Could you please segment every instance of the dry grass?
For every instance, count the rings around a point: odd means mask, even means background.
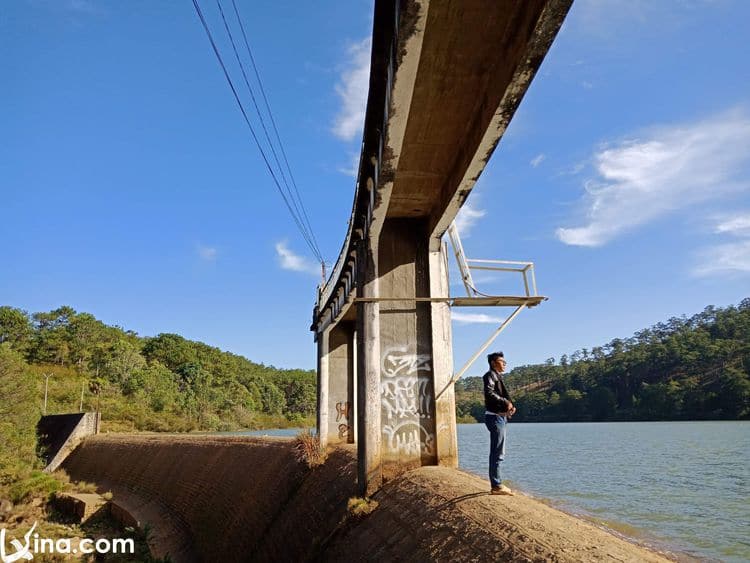
[[[353,497],[348,500],[347,507],[349,513],[356,517],[363,517],[373,512],[377,508],[379,503],[377,501],[367,498]]]
[[[294,446],[296,457],[298,461],[306,463],[308,467],[313,468],[324,464],[327,457],[327,452],[321,447],[319,438],[311,433],[308,429],[297,434],[294,441]]]
[[[79,481],[75,482],[71,490],[78,493],[97,493],[97,487],[94,483],[90,483],[85,481]]]

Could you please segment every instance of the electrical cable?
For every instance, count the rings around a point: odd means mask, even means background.
[[[252,87],[249,82],[245,68],[236,46],[233,34],[229,26],[220,0],[216,0],[217,7],[219,11],[226,32],[228,36],[237,62],[240,68],[242,76],[250,95],[254,107],[272,155],[287,191],[287,195],[305,231],[305,237],[309,244],[314,247],[314,254],[319,258],[320,252],[314,240],[314,236],[309,225],[304,225],[303,214],[294,198],[292,191],[287,180],[273,144],[267,129]]]
[[[233,9],[242,34],[243,38],[254,72],[257,81],[278,143],[282,154],[283,159],[300,205],[304,219],[315,244],[317,248],[317,242],[298,189],[297,184],[288,161],[284,147],[269,103],[255,61],[235,0],[232,0]]]
[[[253,138],[269,173],[287,208],[309,248],[317,259],[323,262],[322,256],[310,239],[298,216],[294,211],[272,168],[257,136],[225,64],[216,44],[199,4],[197,0],[192,0],[196,12],[206,33],[215,55],[223,71],[224,75]]]

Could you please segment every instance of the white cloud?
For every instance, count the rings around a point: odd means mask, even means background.
[[[460,237],[464,238],[468,237],[470,229],[475,225],[478,220],[486,215],[486,210],[475,208],[471,203],[467,202],[461,207],[456,217],[455,222]]]
[[[587,162],[578,162],[559,172],[559,175],[564,176],[574,176],[579,174],[586,168]]]
[[[697,276],[707,276],[723,274],[739,274],[750,273],[750,240],[744,240],[742,241],[717,245],[711,248],[705,249],[700,253],[700,262],[698,266],[694,268],[693,273]]]
[[[641,23],[647,22],[650,14],[656,11],[656,7],[648,0],[581,0],[577,5],[580,15],[580,20],[588,30],[603,33],[613,33],[613,30],[606,30],[606,26],[602,26],[607,22],[607,17],[616,18],[618,22]]]
[[[746,212],[723,218],[715,227],[715,233],[720,234],[729,234],[737,236],[750,236],[750,212]]]
[[[288,248],[286,241],[279,241],[275,246],[279,263],[282,269],[307,273],[315,275],[321,275],[320,266],[312,261],[302,256],[296,254]]]
[[[215,261],[217,257],[218,253],[217,248],[199,244],[196,248],[197,253],[200,258],[206,261]]]
[[[577,16],[574,25],[587,34],[614,42],[635,27],[642,33],[655,33],[657,29],[663,34],[669,31],[681,29],[696,21],[701,13],[700,6],[709,7],[716,0],[678,0],[670,2],[655,2],[651,0],[576,0],[575,8]]]
[[[487,274],[472,272],[472,281],[474,282],[474,286],[477,287],[482,284],[491,284],[498,281],[498,275],[492,276],[491,274]],[[450,286],[464,290],[465,288],[463,281],[456,265],[450,273],[450,277],[451,281]],[[454,266],[455,259],[450,266]]]
[[[530,161],[530,165],[535,168],[536,168],[544,161],[545,157],[544,153],[540,153]]]
[[[369,85],[369,74],[371,43],[371,39],[369,36],[363,40],[350,46],[348,52],[349,58],[347,66],[342,73],[335,90],[341,100],[342,105],[334,121],[332,129],[333,133],[342,140],[353,140],[357,134],[362,133]]]
[[[84,11],[88,12],[94,9],[94,5],[90,1],[86,0],[70,0],[68,3],[68,7],[73,10],[80,11]]]
[[[69,12],[80,14],[96,15],[104,13],[104,9],[101,3],[93,0],[68,0],[64,5]]]
[[[466,324],[500,324],[504,321],[502,318],[496,317],[481,313],[467,313],[455,312],[451,311],[451,319],[459,323]]]
[[[740,237],[739,241],[720,244],[704,248],[698,253],[698,263],[693,269],[693,274],[697,276],[729,275],[750,273],[750,212],[746,211],[731,215],[726,215],[716,219],[717,223],[714,229],[714,234]]]
[[[355,153],[350,154],[350,162],[349,166],[342,166],[336,169],[337,171],[345,175],[350,176],[356,178],[359,170],[360,155]]]
[[[710,200],[719,200],[750,185],[746,164],[750,159],[750,120],[742,111],[731,111],[694,124],[654,128],[646,138],[622,142],[613,148],[605,148],[593,156],[599,177],[585,183],[586,194],[582,202],[589,222],[585,226],[572,228],[557,228],[556,235],[564,244],[584,246],[601,246],[616,237],[673,211]]]

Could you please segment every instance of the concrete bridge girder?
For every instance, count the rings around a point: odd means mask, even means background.
[[[450,380],[453,370],[449,305],[445,302],[407,301],[414,298],[448,297],[447,254],[441,240],[483,170],[560,27],[572,0],[508,0],[499,2],[431,0],[411,1],[376,0],[370,87],[355,201],[344,246],[328,282],[321,290],[312,325],[319,344],[319,406],[329,412],[319,414],[320,439],[329,443],[337,439],[331,397],[352,397],[359,457],[359,484],[365,494],[379,487],[385,477],[422,464],[457,464],[455,401]],[[356,346],[355,360],[343,360],[342,345],[348,351]],[[350,331],[356,335],[340,345],[342,331]]]

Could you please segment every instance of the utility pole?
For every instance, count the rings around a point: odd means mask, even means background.
[[[81,395],[80,400],[79,412],[83,412],[83,403],[84,397],[85,383],[85,379],[82,383]]]
[[[49,378],[54,374],[50,373],[46,373],[48,374],[43,374],[45,378],[45,386],[44,403],[43,414],[46,415],[47,413],[48,387],[48,384]]]

